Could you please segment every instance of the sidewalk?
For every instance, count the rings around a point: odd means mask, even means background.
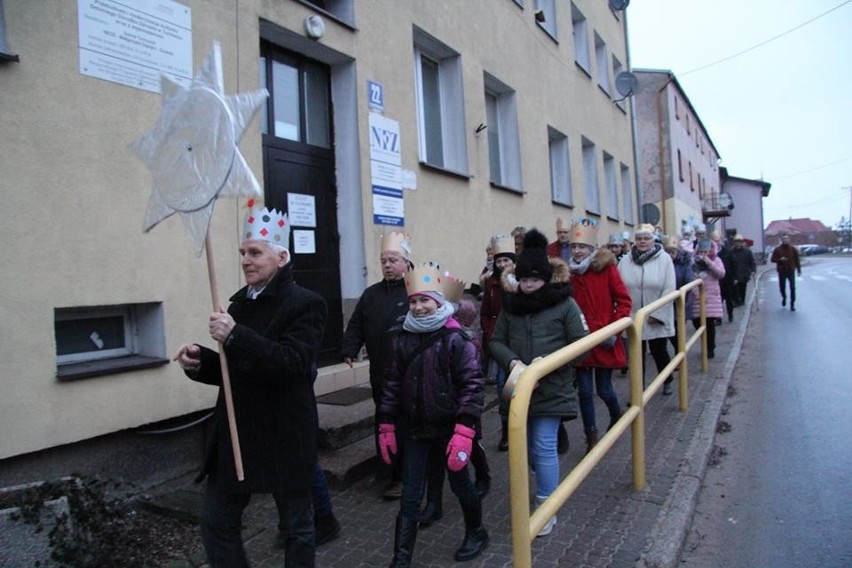
[[[672,396],[657,395],[646,409],[646,489],[634,493],[629,430],[560,511],[555,529],[549,536],[537,539],[532,543],[533,566],[608,567],[674,567],[689,526],[733,370],[740,352],[753,299],[751,292],[745,307],[736,309],[734,323],[724,322],[717,330],[716,359],[711,361],[708,374],[700,373],[700,353],[696,347],[689,356],[690,409],[682,415],[678,410],[677,392]],[[512,565],[507,454],[496,451],[500,421],[494,406],[483,415],[484,441],[491,467],[492,487],[483,504],[484,521],[492,541],[481,557],[464,564],[455,563],[452,557],[464,534],[461,510],[447,483],[444,492],[444,518],[418,534],[413,565],[421,567],[487,567]],[[317,566],[346,568],[387,566],[392,556],[394,520],[400,503],[380,500],[382,486],[368,478],[332,495],[334,510],[343,528],[340,538],[317,549]],[[254,568],[284,566],[283,552],[274,546],[277,518],[274,502],[269,496],[255,496],[246,513],[246,549]],[[571,445],[570,451],[560,459],[562,477],[581,460],[586,445],[580,419],[567,423]],[[628,399],[628,378],[615,372],[614,383],[622,402]],[[601,401],[596,398],[598,423],[607,424],[608,415]]]

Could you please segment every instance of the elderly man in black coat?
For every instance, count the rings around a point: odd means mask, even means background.
[[[241,516],[253,493],[273,493],[287,507],[282,519],[286,566],[313,567],[315,563],[314,531],[311,507],[311,492],[317,445],[312,371],[325,329],[328,309],[322,297],[295,284],[291,274],[287,217],[278,212],[265,209],[251,212],[246,220],[245,239],[240,245],[241,263],[247,285],[231,297],[229,310],[213,312],[209,319],[210,336],[224,346],[228,363],[235,417],[244,468],[244,480],[237,479],[223,392],[219,392],[214,414],[215,425],[198,480],[208,478],[202,513],[202,539],[211,566],[233,568],[248,566],[241,538]],[[182,344],[174,358],[191,379],[203,383],[222,386],[222,370],[217,352],[196,344]]]

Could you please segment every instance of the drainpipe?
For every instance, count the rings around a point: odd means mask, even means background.
[[[667,229],[666,204],[666,166],[668,159],[664,153],[665,147],[665,141],[662,118],[663,114],[663,108],[662,101],[668,86],[674,78],[674,74],[670,73],[667,79],[658,91],[656,101],[658,126],[657,130],[658,134],[658,140],[659,170],[660,195],[661,199],[661,211],[662,229],[664,234],[669,234]]]

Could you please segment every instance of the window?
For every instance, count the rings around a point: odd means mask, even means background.
[[[19,56],[10,53],[6,43],[5,22],[3,4],[3,0],[0,0],[0,62],[5,61],[19,61]]]
[[[690,188],[693,192],[695,189],[693,171],[693,170],[691,162],[690,160],[688,163],[688,171],[690,179]]]
[[[623,219],[625,223],[634,223],[633,208],[633,195],[630,172],[629,168],[622,163],[620,168],[621,172],[622,201],[623,209]]]
[[[353,26],[355,25],[354,16],[354,0],[299,0],[302,2],[313,6],[323,11],[344,23]]]
[[[689,114],[687,114],[685,115],[686,119],[686,125],[687,133],[690,134],[691,134],[691,129],[690,118]]]
[[[571,174],[568,138],[562,133],[548,126],[548,142],[551,185],[551,196],[553,202],[562,205],[573,206],[573,200],[571,182]]]
[[[618,206],[618,184],[615,160],[612,156],[603,151],[603,158],[605,181],[607,196],[607,216],[613,219],[619,219]]]
[[[608,56],[606,44],[600,36],[595,31],[594,35],[595,51],[598,79],[598,84],[603,91],[608,95],[611,94],[609,74]]]
[[[582,144],[583,169],[585,193],[585,206],[586,210],[593,213],[600,214],[599,180],[598,175],[596,157],[596,152],[594,143],[583,137]]]
[[[468,168],[467,161],[461,58],[459,54],[415,26],[414,34],[415,78],[420,162],[466,175]]]
[[[280,138],[326,148],[331,148],[331,128],[328,111],[330,96],[330,88],[327,69],[319,64],[298,59],[268,44],[261,45],[260,71],[261,87],[271,92],[261,113],[261,132]]]
[[[162,303],[146,303],[90,307],[58,308],[54,310],[57,374],[59,380],[66,380],[122,372],[133,369],[146,368],[167,363],[163,327]]]
[[[674,101],[675,115],[676,119],[680,120],[680,115],[678,99],[677,96],[673,96]]]
[[[622,64],[613,54],[612,59],[612,70],[613,74],[612,77],[613,81],[616,81],[619,74],[623,72],[624,69]],[[618,100],[622,97],[620,95],[617,99],[615,98],[617,94],[619,95],[621,94],[614,91],[613,94],[613,98],[618,101],[615,103],[623,110],[625,109],[624,100]]]
[[[539,26],[549,34],[553,39],[557,39],[557,30],[556,13],[555,0],[535,0],[536,20]]]
[[[572,28],[575,57],[575,62],[589,74],[591,65],[590,60],[588,30],[587,20],[573,2],[571,5],[572,21]]]
[[[492,76],[486,73],[484,77],[489,160],[490,181],[495,184],[515,189],[521,189],[521,165],[519,135],[516,102],[516,93],[509,87]]]
[[[682,164],[683,160],[682,159],[682,155],[680,149],[678,149],[677,152],[677,158],[678,174],[680,182],[684,181],[683,169]]]

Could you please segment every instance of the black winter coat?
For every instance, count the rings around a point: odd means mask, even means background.
[[[198,480],[215,471],[224,491],[244,493],[264,493],[309,489],[312,483],[317,448],[316,425],[316,403],[313,390],[313,371],[323,336],[327,317],[327,306],[322,296],[294,284],[289,264],[278,272],[255,300],[248,299],[245,287],[232,296],[228,311],[237,323],[225,345],[245,478],[244,482],[237,482],[223,393],[221,388],[214,412],[214,430],[210,436],[202,470]],[[190,378],[208,384],[221,385],[221,371],[218,352],[202,347],[201,366],[197,373],[187,372]]]

